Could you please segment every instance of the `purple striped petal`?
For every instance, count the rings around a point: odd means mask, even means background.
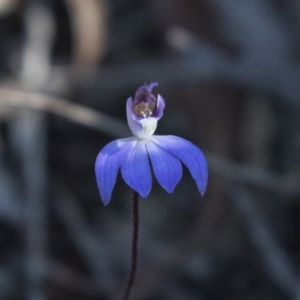
[[[95,170],[97,183],[102,201],[106,206],[110,202],[112,191],[115,185],[118,171],[122,163],[126,157],[128,145],[135,139],[133,138],[126,138],[124,139],[119,139],[112,142],[105,146],[100,152],[97,157],[95,165]]]
[[[168,152],[161,147],[150,140],[149,140],[146,145],[152,164],[153,170],[155,175],[157,179],[160,184],[167,192],[172,193],[175,187],[181,179],[182,175],[182,166],[178,158]]]
[[[208,177],[208,171],[206,159],[200,149],[190,142],[180,137],[174,136],[168,135],[170,136],[153,136],[152,139],[153,141],[164,149],[178,158],[184,163],[189,170],[192,176],[196,182],[199,192],[203,195],[206,189]]]
[[[128,153],[126,160],[123,161],[121,167],[121,173],[124,180],[131,188],[139,193],[143,198],[147,197],[151,189],[152,183],[152,179],[147,150],[145,145],[146,141],[144,140],[135,139],[130,145],[127,151]]]

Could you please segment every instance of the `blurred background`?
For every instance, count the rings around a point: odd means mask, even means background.
[[[94,175],[94,161],[100,149],[116,138],[130,136],[125,117],[125,102],[143,82],[157,81],[160,85],[154,89],[154,94],[160,93],[166,100],[166,108],[157,130],[157,134],[174,134],[190,140],[202,149],[208,160],[210,174],[207,192],[201,197],[188,171],[184,170],[183,178],[171,196],[155,182],[149,197],[140,201],[140,232],[138,272],[132,299],[159,300],[267,300],[300,299],[300,55],[300,2],[295,0],[80,0],[0,0],[0,300],[73,300],[120,299],[130,266],[131,224],[131,192],[119,175],[110,205],[104,207],[100,199]]]

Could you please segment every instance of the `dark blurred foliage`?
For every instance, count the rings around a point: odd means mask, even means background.
[[[125,120],[125,102],[143,82],[158,81],[160,85],[154,92],[163,95],[167,104],[164,116],[159,123],[157,133],[178,135],[190,140],[199,146],[208,158],[210,175],[207,193],[201,198],[188,171],[184,171],[183,178],[173,194],[169,195],[155,183],[148,199],[140,201],[140,218],[139,267],[132,299],[196,300],[267,300],[300,299],[300,97],[300,70],[299,66],[300,34],[300,2],[296,0],[143,0],[0,0],[0,291],[0,300],[119,299],[129,270],[131,235],[130,190],[119,177],[111,202],[106,208],[101,203],[94,176],[94,161],[101,148],[110,141],[130,134]]]

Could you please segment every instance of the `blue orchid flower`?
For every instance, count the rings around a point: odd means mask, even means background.
[[[197,185],[200,194],[203,195],[206,189],[208,176],[208,172],[206,160],[202,152],[192,143],[182,138],[171,135],[153,135],[156,129],[158,120],[162,117],[165,106],[165,102],[162,96],[158,95],[157,98],[151,93],[153,88],[159,84],[155,82],[151,82],[138,88],[133,99],[131,96],[127,101],[126,107],[128,124],[134,136],[129,138],[118,139],[108,144],[101,150],[96,159],[95,168],[97,183],[102,201],[106,206],[110,201],[111,197],[119,169],[125,182],[134,190],[140,194],[143,198],[147,198],[152,186],[152,178],[149,157],[152,165],[153,172],[160,185],[169,193],[172,193],[182,176],[182,166],[181,162],[188,168]]]

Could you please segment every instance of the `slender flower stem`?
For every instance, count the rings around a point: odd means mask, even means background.
[[[126,287],[123,297],[123,300],[128,300],[131,291],[134,283],[136,272],[137,267],[138,247],[138,242],[139,220],[139,194],[135,191],[133,189],[132,200],[132,205],[133,225],[132,246],[132,253],[131,268],[128,281]]]

